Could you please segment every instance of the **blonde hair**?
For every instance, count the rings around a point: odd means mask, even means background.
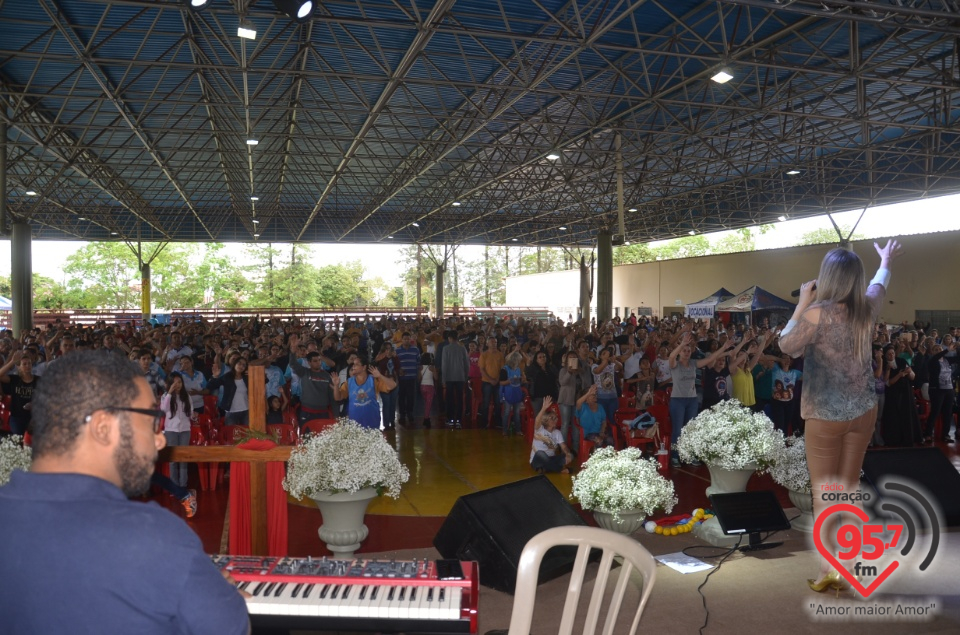
[[[862,260],[850,249],[836,248],[824,255],[817,281],[817,302],[826,304],[830,303],[844,306],[853,336],[853,350],[859,362],[864,362],[872,340],[873,321],[871,308],[866,297],[866,278]]]

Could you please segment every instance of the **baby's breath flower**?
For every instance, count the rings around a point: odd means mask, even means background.
[[[380,495],[385,494],[395,499],[399,497],[401,485],[409,480],[409,471],[399,460],[396,450],[389,444],[380,431],[361,427],[356,421],[341,417],[337,423],[315,435],[311,435],[291,453],[286,477],[283,483],[284,489],[297,498],[309,497],[320,492],[353,493],[365,488],[374,487]]]
[[[32,458],[32,451],[30,447],[23,445],[23,438],[20,436],[9,436],[0,440],[0,486],[4,485],[10,480],[10,476],[13,471],[18,469],[25,471],[29,470]]]
[[[803,493],[810,493],[812,489],[805,453],[805,443],[803,437],[792,436],[787,438],[784,446],[774,464],[768,470],[775,482],[788,489]]]
[[[697,459],[715,467],[733,470],[744,469],[753,464],[765,469],[773,464],[784,446],[783,434],[775,428],[772,421],[763,413],[755,413],[734,399],[717,403],[711,408],[702,412],[684,426],[676,447],[682,460],[689,462]]]
[[[582,508],[612,514],[620,521],[619,512],[631,510],[642,510],[647,517],[660,508],[669,513],[677,502],[672,482],[658,474],[656,460],[643,458],[638,448],[628,448],[618,452],[609,447],[595,451],[578,475],[574,476],[571,497],[578,500]]]

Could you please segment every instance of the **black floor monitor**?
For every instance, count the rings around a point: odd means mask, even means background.
[[[749,544],[739,548],[743,551],[765,549],[778,546],[783,543],[761,543],[760,533],[790,529],[790,524],[772,490],[757,491],[723,494],[715,494],[710,496],[712,508],[725,534],[729,535],[746,534],[749,538]]]

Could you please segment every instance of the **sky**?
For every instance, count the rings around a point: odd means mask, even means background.
[[[960,229],[960,194],[868,209],[854,231],[869,238],[893,236]],[[67,258],[85,244],[80,241],[44,241],[34,240],[32,246],[34,272],[63,282],[62,269]],[[803,233],[822,227],[833,227],[826,215],[774,223],[772,230],[756,237],[757,249],[770,249],[792,246]],[[401,244],[365,245],[363,252],[363,262],[368,278],[380,277],[391,286],[399,286],[402,272],[397,263],[400,259]],[[319,265],[356,260],[359,255],[355,244],[313,244],[314,263]],[[0,243],[0,275],[9,276],[11,267],[10,240],[4,238]],[[833,214],[838,226],[852,226],[858,221],[861,211]],[[472,260],[482,257],[482,247],[466,246],[457,252],[465,259]],[[243,244],[227,244],[226,249],[229,254],[241,257],[243,253]],[[720,239],[726,232],[710,235],[711,241]]]

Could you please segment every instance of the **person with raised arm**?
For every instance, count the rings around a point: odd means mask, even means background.
[[[873,328],[889,284],[891,262],[903,252],[899,241],[889,240],[884,247],[873,244],[880,258],[880,266],[872,280],[867,282],[862,261],[851,249],[839,248],[829,251],[822,261],[818,277],[801,285],[799,300],[792,317],[780,335],[780,350],[792,357],[804,356],[804,387],[801,398],[801,415],[805,420],[805,448],[814,497],[814,514],[819,517],[830,504],[817,495],[826,486],[842,486],[844,492],[857,492],[864,455],[874,432],[877,402],[871,348]],[[825,558],[821,558],[818,577],[807,581],[810,589],[819,592],[844,586],[844,580]],[[825,521],[821,534],[830,537],[835,531],[838,514]]]

